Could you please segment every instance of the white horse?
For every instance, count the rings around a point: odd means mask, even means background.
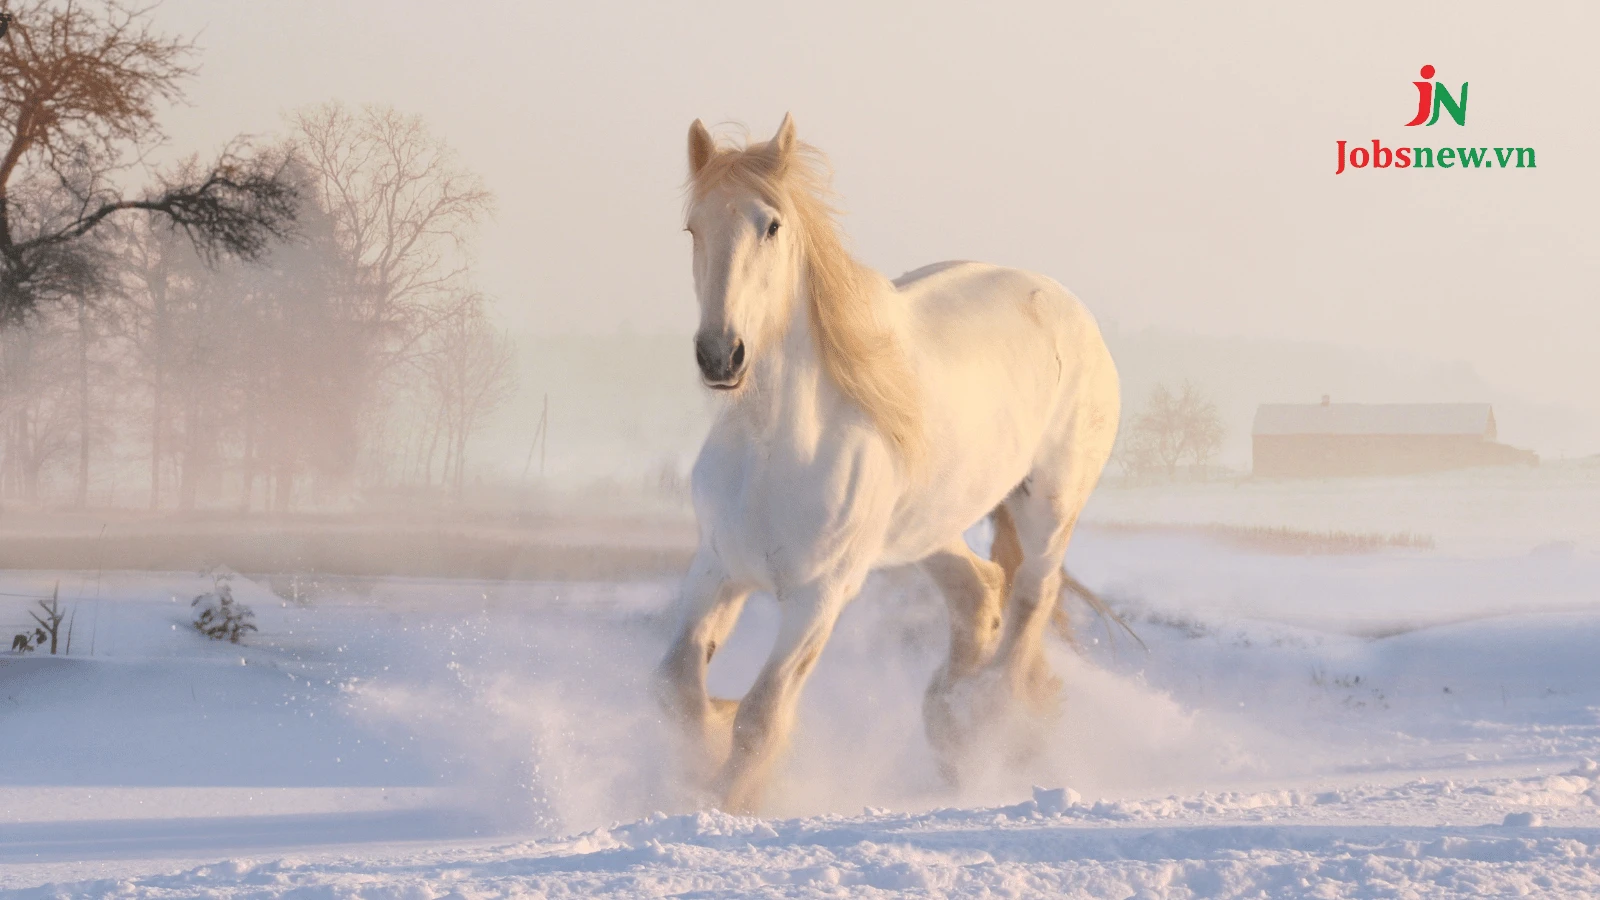
[[[954,775],[970,735],[1013,697],[1034,709],[1048,709],[1059,686],[1043,655],[1042,639],[1058,597],[1063,560],[1074,525],[1111,452],[1119,418],[1118,375],[1093,317],[1071,293],[1045,276],[973,262],[935,263],[891,281],[854,260],[840,243],[820,152],[798,140],[788,115],[774,138],[741,148],[720,146],[698,119],[690,127],[686,230],[693,235],[693,275],[702,317],[694,344],[703,382],[727,397],[692,472],[700,543],[682,592],[682,623],[658,673],[657,694],[688,737],[692,772],[726,810],[755,810],[792,725],[800,691],[844,607],[874,568],[920,562],[947,598],[951,626],[949,657],[928,688],[923,717],[943,771]],[[771,591],[782,610],[777,642],[752,688],[740,702],[708,697],[706,669],[752,591]],[[970,551],[962,532],[992,514],[996,535],[992,562]]]

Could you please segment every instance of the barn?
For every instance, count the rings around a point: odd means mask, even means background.
[[[1308,477],[1411,474],[1481,466],[1538,463],[1535,453],[1498,443],[1493,407],[1485,403],[1400,404],[1333,403],[1325,396],[1320,404],[1263,404],[1258,407],[1252,431],[1253,475],[1265,477]]]

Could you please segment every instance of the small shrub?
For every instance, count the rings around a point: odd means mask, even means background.
[[[195,597],[190,606],[197,608],[197,614],[193,624],[201,633],[215,640],[227,640],[238,645],[244,632],[258,630],[253,621],[255,615],[251,608],[235,600],[232,595],[230,575],[213,575],[213,590]]]

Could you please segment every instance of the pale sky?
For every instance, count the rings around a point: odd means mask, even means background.
[[[500,206],[479,240],[479,280],[521,332],[690,332],[695,325],[686,236],[678,230],[686,127],[693,118],[742,122],[764,138],[790,109],[802,136],[831,154],[857,255],[889,276],[937,259],[971,258],[1035,269],[1057,278],[1118,326],[1322,341],[1468,361],[1495,386],[1600,415],[1593,388],[1600,380],[1599,123],[1591,43],[1600,31],[1600,5],[1589,3],[1326,4],[1318,13],[1284,2],[1127,4],[874,4],[418,3],[395,0],[169,0],[156,14],[167,29],[200,33],[203,72],[189,86],[191,105],[166,117],[176,150],[211,148],[235,133],[277,130],[282,112],[324,99],[383,102],[424,116],[488,182]],[[1369,144],[1375,137],[1388,146],[1533,146],[1537,170],[1360,171],[1334,176],[1336,139]],[[1402,127],[1415,111],[1418,71],[1425,62],[1451,87],[1470,81],[1468,126]]]

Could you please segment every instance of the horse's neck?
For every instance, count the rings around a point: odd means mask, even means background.
[[[750,383],[738,404],[741,423],[751,439],[766,444],[777,442],[790,445],[805,454],[820,441],[827,423],[835,416],[842,397],[829,381],[820,354],[811,317],[811,298],[803,282],[791,302],[785,331],[753,363]]]

